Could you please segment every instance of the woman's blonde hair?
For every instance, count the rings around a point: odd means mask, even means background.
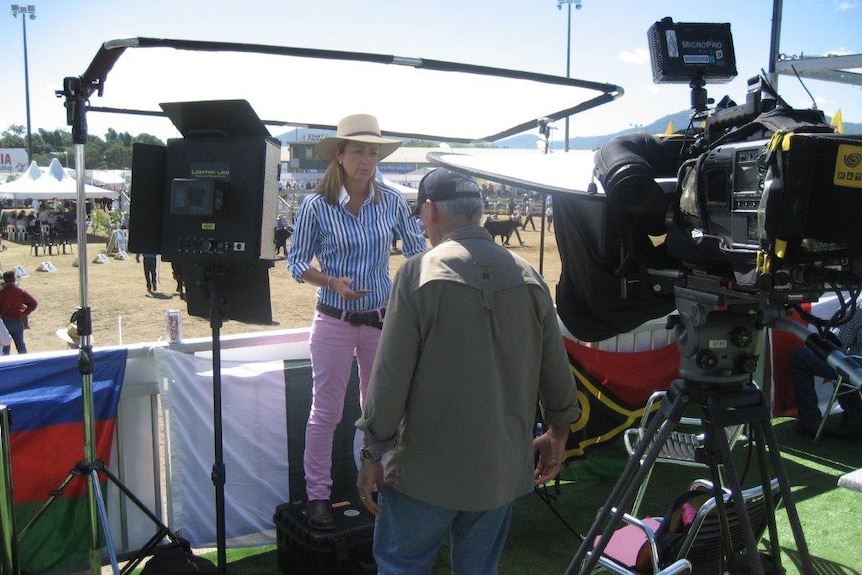
[[[338,160],[335,156],[329,164],[315,191],[324,197],[327,203],[334,205],[338,204],[340,192],[344,184],[343,169]],[[375,192],[374,200],[375,204],[381,202],[378,183],[372,176],[371,182]],[[337,144],[337,150],[343,154],[349,140],[343,140]]]

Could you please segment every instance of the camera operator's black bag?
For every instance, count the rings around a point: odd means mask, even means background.
[[[218,569],[214,563],[202,557],[195,556],[188,541],[179,537],[176,542],[172,542],[166,545],[158,547],[141,571],[141,575],[214,575],[218,574]]]

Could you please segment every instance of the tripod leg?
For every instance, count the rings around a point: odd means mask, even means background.
[[[144,504],[120,479],[110,468],[102,464],[98,469],[108,477],[127,498],[131,500],[138,509],[142,512],[158,527],[167,534],[169,538],[176,542],[179,538],[169,530],[167,525]]]
[[[99,519],[102,526],[111,565],[114,575],[120,575],[117,557],[109,525],[107,511],[104,501],[99,483],[98,471],[95,467],[89,471],[90,487],[97,506]]]
[[[724,464],[724,471],[733,501],[740,502],[735,507],[743,525],[750,526],[750,517],[744,502],[741,483],[725,432],[725,426],[727,422],[722,416],[726,409],[717,398],[709,399],[707,407],[709,432],[711,436],[711,441],[719,448],[719,455]],[[723,548],[727,560],[730,573],[737,573],[736,560],[730,536],[730,530],[724,498],[720,494],[718,485],[716,485],[716,501],[722,530]],[[757,544],[752,528],[746,528],[743,533],[748,557],[753,558],[758,557]],[[761,562],[752,559],[751,566],[753,575],[764,575]],[[713,464],[713,479],[716,484],[721,480],[717,465]],[[764,493],[768,493],[769,485],[769,478],[765,479]]]
[[[768,522],[769,540],[769,550],[775,563],[775,567],[778,572],[782,572],[780,552],[776,521],[774,513],[767,517]],[[768,460],[764,449],[757,449],[758,462],[761,477],[764,478],[770,477],[770,469]],[[759,426],[752,426],[752,436],[757,445],[765,445],[763,431]],[[767,509],[775,509],[776,505],[771,488],[764,486],[766,497]]]
[[[18,543],[20,544],[29,530],[47,510],[53,502],[61,495],[72,480],[81,474],[77,467],[70,472],[58,488],[51,493],[49,498],[36,512],[26,525],[21,528],[18,533]]]
[[[689,402],[688,396],[684,393],[676,393],[670,406],[662,406],[660,415],[656,416],[645,432],[645,436],[655,439],[640,442],[629,459],[618,481],[605,504],[600,510],[595,521],[581,543],[567,570],[565,575],[573,575],[580,566],[580,574],[590,573],[594,569],[612,534],[626,510],[630,507],[639,487],[655,462],[661,449],[680,420]],[[598,534],[602,530],[601,536],[594,547],[593,542]],[[592,546],[592,553],[587,557]]]
[[[795,504],[792,496],[791,487],[783,464],[775,435],[770,421],[760,426],[757,432],[762,436],[771,458],[772,464],[779,482],[779,487],[783,498],[785,509],[797,547],[802,565],[802,570],[805,575],[814,575],[813,561],[809,551]]]
[[[106,475],[111,482],[143,513],[158,527],[156,533],[139,549],[134,558],[128,561],[122,570],[123,574],[129,573],[135,569],[158,545],[165,537],[176,543],[180,542],[178,536],[171,531],[169,527],[142,502],[120,479],[112,470],[103,464],[103,462],[99,462],[99,470]]]
[[[713,496],[716,502],[716,507],[718,511],[720,532],[722,540],[722,552],[730,573],[735,573],[734,557],[732,551],[732,540],[730,536],[730,526],[727,517],[726,507],[724,499],[723,483],[719,480],[721,473],[719,465],[720,457],[715,450],[716,446],[712,439],[713,431],[708,427],[706,431],[706,444],[709,451],[707,455],[708,465],[713,482]]]

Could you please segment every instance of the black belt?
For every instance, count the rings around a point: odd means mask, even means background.
[[[385,308],[379,308],[378,310],[364,311],[352,311],[339,309],[319,302],[316,307],[317,311],[325,315],[348,322],[354,326],[370,326],[378,329],[382,329],[385,312]]]

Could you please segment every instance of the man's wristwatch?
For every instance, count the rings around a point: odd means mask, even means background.
[[[375,458],[367,447],[362,447],[360,451],[360,460],[361,464],[373,465],[379,462],[380,460],[379,458]]]

